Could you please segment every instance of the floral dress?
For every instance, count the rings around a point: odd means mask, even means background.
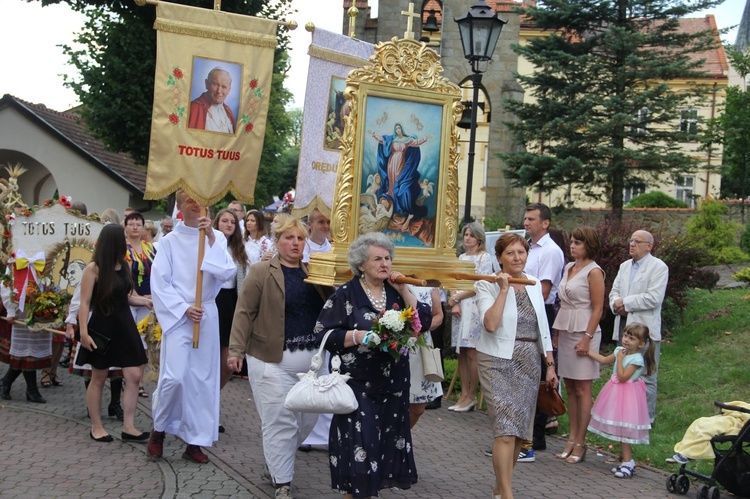
[[[462,348],[475,348],[483,330],[481,319],[476,303],[476,297],[471,297],[460,301],[461,309],[461,317],[452,317],[452,346],[457,348],[457,352]],[[459,256],[459,260],[472,261],[475,265],[475,273],[478,274],[488,275],[493,273],[492,262],[492,257],[489,252],[484,252],[474,255],[463,254]]]
[[[329,453],[332,488],[343,493],[352,493],[354,498],[377,496],[379,490],[392,487],[408,489],[418,480],[412,449],[408,415],[410,378],[408,354],[397,361],[388,353],[361,346],[343,347],[347,332],[354,329],[369,330],[378,313],[367,297],[357,278],[340,287],[325,304],[316,324],[319,342],[329,330],[333,330],[327,342],[326,349],[342,358],[341,372],[352,376],[349,381],[359,405],[358,409],[350,414],[334,415],[329,436]],[[395,303],[401,308],[405,307],[404,301],[395,289],[386,283],[387,308],[391,309]],[[431,323],[431,310],[425,303],[419,303],[417,309],[424,330],[428,330]]]
[[[417,348],[414,352],[410,352],[409,359],[411,377],[410,388],[410,403],[414,404],[427,403],[443,395],[442,383],[425,380],[421,350]],[[432,301],[431,292],[433,288],[427,287],[411,287],[412,291],[417,297],[418,301],[426,304],[432,307]],[[429,332],[425,332],[427,346],[433,346],[432,334]]]

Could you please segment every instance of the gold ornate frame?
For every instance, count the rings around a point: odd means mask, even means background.
[[[340,285],[351,278],[346,256],[349,244],[357,238],[362,178],[362,154],[366,131],[365,123],[367,100],[372,96],[443,106],[440,145],[434,242],[431,248],[397,247],[394,268],[407,275],[414,275],[423,279],[438,279],[443,287],[458,288],[468,287],[466,282],[457,282],[450,274],[458,272],[474,272],[473,263],[458,261],[454,250],[458,229],[458,134],[456,126],[464,107],[460,104],[460,87],[441,75],[443,70],[439,55],[423,43],[410,39],[395,39],[379,43],[368,65],[349,73],[345,95],[350,107],[350,113],[345,122],[331,216],[332,252],[311,255],[310,276],[308,280],[319,284]]]

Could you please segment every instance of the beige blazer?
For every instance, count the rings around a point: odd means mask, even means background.
[[[265,362],[278,363],[282,361],[285,335],[285,288],[283,272],[278,255],[270,260],[261,262],[251,266],[239,294],[232,325],[229,347],[229,356],[241,358],[246,354]],[[315,286],[325,302],[330,293],[330,289],[323,287]],[[302,270],[308,275],[307,264],[301,263]]]

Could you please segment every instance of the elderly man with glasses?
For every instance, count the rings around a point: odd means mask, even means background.
[[[636,230],[629,241],[629,253],[632,258],[621,264],[609,296],[609,305],[615,316],[613,339],[619,342],[621,330],[628,324],[635,322],[645,324],[650,329],[650,341],[654,342],[655,350],[656,371],[650,376],[643,376],[646,385],[648,406],[651,423],[654,423],[657,391],[657,380],[661,340],[661,311],[669,276],[669,269],[663,261],[650,254],[654,243],[653,235],[644,230]]]

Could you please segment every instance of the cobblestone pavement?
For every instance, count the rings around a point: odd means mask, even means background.
[[[64,386],[41,389],[47,404],[33,404],[25,401],[25,383],[21,377],[13,384],[11,401],[0,401],[0,498],[159,498],[218,497],[273,498],[273,488],[262,476],[264,468],[259,421],[247,380],[235,379],[222,391],[222,422],[226,429],[215,446],[206,450],[211,460],[209,464],[200,465],[181,460],[184,444],[171,435],[165,439],[165,459],[153,462],[147,458],[144,444],[122,442],[119,437],[122,428],[116,419],[105,416],[110,390],[104,392],[105,427],[116,439],[111,443],[97,443],[89,439],[83,380],[61,372]],[[490,430],[486,414],[478,411],[465,414],[452,413],[444,408],[426,413],[412,432],[419,482],[409,491],[382,491],[381,498],[490,498],[493,475],[491,461],[482,451],[490,446]],[[573,466],[553,457],[562,450],[564,440],[548,437],[548,451],[538,452],[536,463],[518,463],[514,475],[515,498],[672,498],[665,488],[666,473],[640,467],[633,479],[616,479],[611,473],[611,457],[590,451],[585,462]],[[293,490],[295,499],[337,498],[341,496],[331,490],[326,452],[315,450],[309,453],[298,452]],[[135,426],[144,431],[151,430],[150,399],[140,398]],[[147,391],[152,392],[155,385],[146,383]],[[7,366],[0,366],[1,375]]]

